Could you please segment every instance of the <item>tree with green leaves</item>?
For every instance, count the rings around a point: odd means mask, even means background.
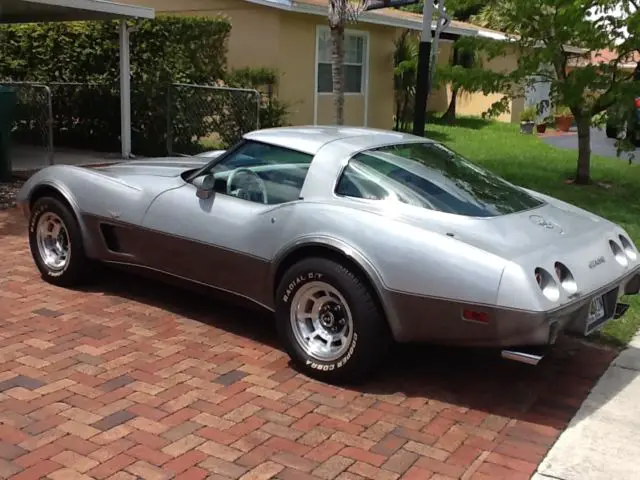
[[[493,0],[480,15],[480,18],[498,20],[502,31],[509,35],[509,41],[471,40],[489,52],[490,58],[506,54],[514,47],[519,56],[516,70],[507,74],[467,72],[465,82],[476,87],[510,90],[510,95],[522,95],[525,87],[530,86],[536,77],[550,84],[552,103],[557,106],[567,106],[575,120],[578,131],[578,159],[574,182],[580,184],[590,183],[591,127],[605,116],[608,109],[616,105],[634,102],[633,98],[640,95],[640,82],[633,82],[633,73],[619,68],[630,60],[635,52],[640,51],[640,11],[637,0]],[[590,60],[603,50],[617,51],[616,58],[607,62],[594,62]]]
[[[394,89],[395,111],[395,130],[400,131],[405,131],[409,129],[410,115],[412,113],[413,99],[415,94],[418,63],[418,43],[419,39],[415,31],[408,30],[404,30],[400,36],[395,40],[394,61]]]
[[[472,44],[468,44],[463,47],[458,43],[454,43],[453,49],[449,65],[444,66],[431,65],[436,72],[436,77],[441,85],[451,84],[451,97],[447,109],[442,118],[451,123],[455,122],[457,100],[459,93],[465,88],[457,79],[461,77],[460,70],[480,66],[478,49]],[[446,14],[454,20],[466,22],[483,12],[488,4],[487,0],[447,0],[445,4]],[[396,61],[396,85],[398,81],[398,69],[403,70],[403,83],[410,76],[411,72],[407,72],[407,61],[405,60],[402,65]],[[403,35],[400,43],[396,42],[396,57],[407,53],[406,44],[407,36]],[[415,13],[422,13],[424,1],[398,8]],[[471,84],[466,81],[465,87],[471,88]],[[439,11],[435,10],[433,14],[437,17]]]
[[[486,8],[487,2],[475,0],[454,0],[448,5],[451,10],[451,14],[453,18],[459,21],[467,22],[474,16],[479,14]],[[458,43],[454,43],[452,51],[451,66],[463,69],[469,69],[480,65],[479,50],[472,45],[467,45],[466,48],[461,47]],[[451,79],[451,96],[448,107],[442,118],[449,123],[454,123],[456,118],[457,99],[459,94],[463,88],[454,75]]]

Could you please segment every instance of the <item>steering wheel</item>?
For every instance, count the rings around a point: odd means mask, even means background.
[[[241,167],[233,170],[229,175],[227,180],[226,189],[227,194],[242,198],[246,200],[253,201],[252,194],[257,192],[252,188],[252,180],[256,183],[261,197],[262,203],[267,204],[268,202],[266,185],[262,178],[257,173],[247,168]],[[240,176],[243,174],[247,175],[252,178],[245,177],[249,184],[249,187],[242,188],[242,186],[239,186],[236,194],[232,193],[234,191],[233,186],[233,181],[243,177]]]

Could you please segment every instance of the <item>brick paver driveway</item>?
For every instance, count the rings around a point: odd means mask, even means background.
[[[276,341],[273,321],[266,315],[229,307],[209,299],[121,273],[111,273],[89,291],[72,291],[53,287],[40,280],[28,252],[24,223],[14,211],[0,214],[0,477],[72,480],[77,478],[146,479],[335,479],[439,479],[528,478],[611,359],[614,353],[563,339],[562,350],[536,368],[504,361],[484,354],[423,346],[399,349],[374,381],[358,388],[342,389],[314,382],[292,370]]]

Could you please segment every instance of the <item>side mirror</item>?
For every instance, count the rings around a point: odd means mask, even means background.
[[[196,196],[201,199],[208,199],[212,197],[214,192],[214,186],[215,180],[213,174],[208,174],[204,176],[193,179],[193,184],[197,187]]]

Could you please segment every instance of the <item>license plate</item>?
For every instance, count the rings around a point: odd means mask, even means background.
[[[604,305],[602,296],[598,296],[592,300],[589,313],[588,322],[590,324],[599,320],[604,317],[605,313]]]

